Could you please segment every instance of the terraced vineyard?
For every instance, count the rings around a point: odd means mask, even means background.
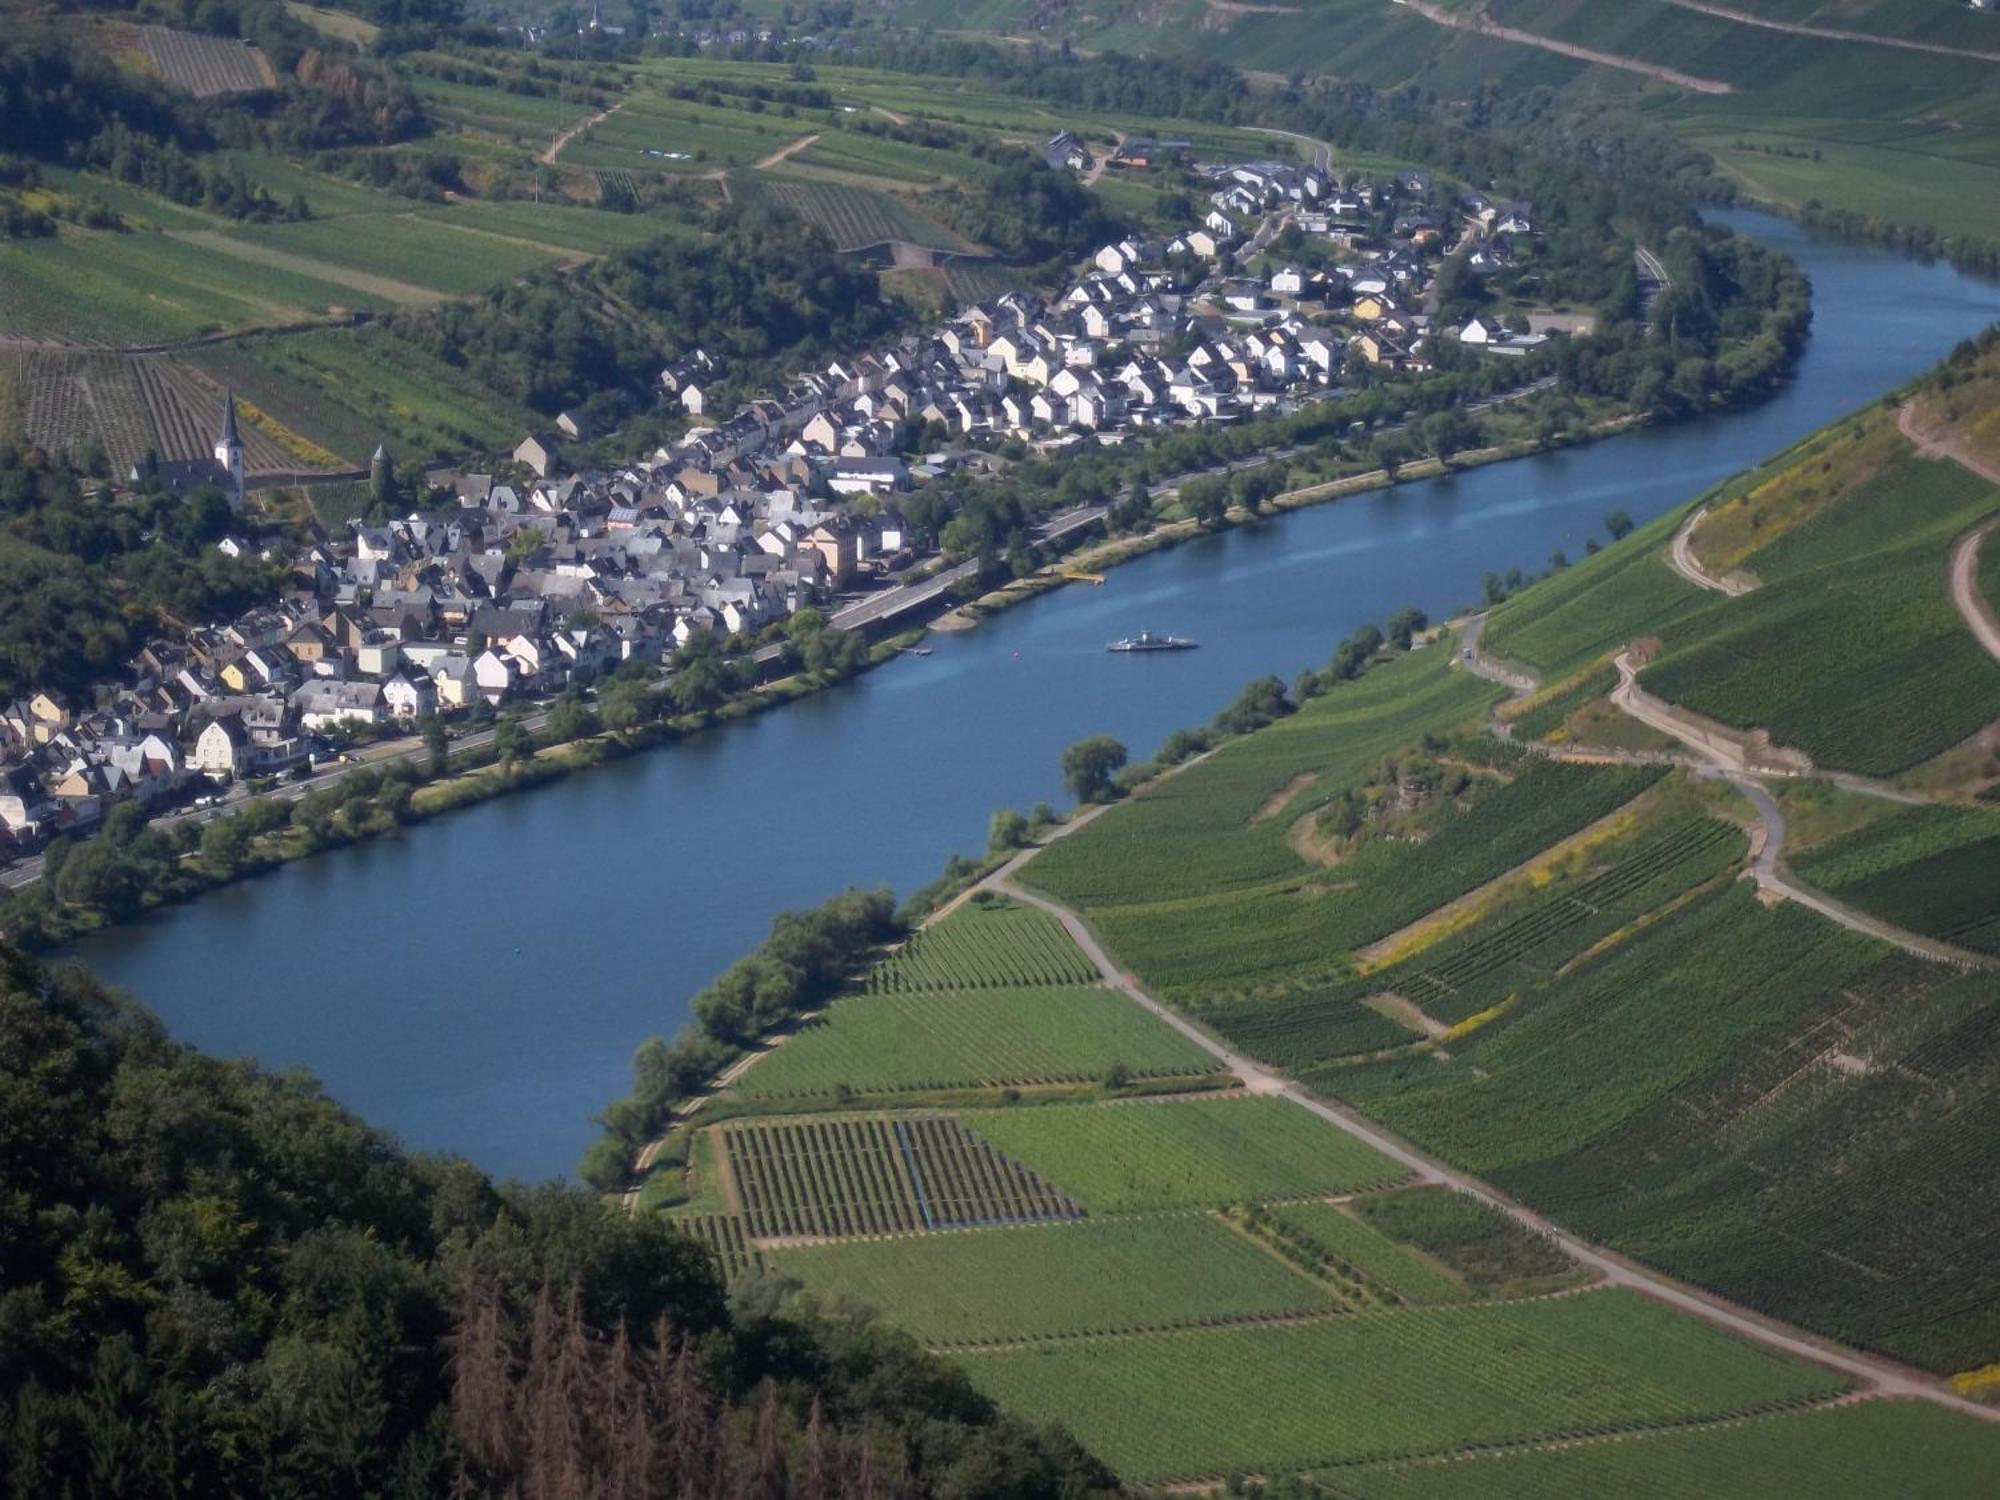
[[[915,935],[899,952],[870,971],[863,988],[870,994],[1091,984],[1098,979],[1097,971],[1070,939],[1058,921],[1037,910],[1007,902],[973,902],[943,921]]]
[[[1205,1052],[1121,996],[1100,988],[1069,987],[867,994],[846,999],[765,1058],[743,1078],[736,1092],[747,1099],[830,1095],[844,1088],[861,1093],[961,1087],[1028,1087],[1095,1080],[1115,1067],[1135,1078],[1206,1074],[1214,1064]]]
[[[1456,1308],[1413,1309],[1278,1326],[1073,1340],[959,1355],[978,1388],[1033,1420],[1060,1422],[1124,1476],[1143,1483],[1221,1476],[1235,1469],[1276,1472],[1588,1433],[1630,1431],[1788,1406],[1838,1393],[1841,1379],[1809,1365],[1775,1357],[1627,1291],[1600,1290],[1551,1299]]]
[[[1333,1275],[1383,1307],[1445,1305],[1468,1300],[1468,1289],[1445,1270],[1370,1226],[1366,1221],[1329,1201],[1280,1205],[1269,1212],[1279,1231],[1279,1243],[1287,1255],[1323,1275]]]
[[[829,1300],[849,1298],[890,1313],[899,1325],[933,1344],[970,1344],[1030,1338],[1070,1337],[1195,1324],[1208,1325],[1338,1311],[1339,1305],[1327,1291],[1208,1215],[1178,1214],[964,1234],[909,1237],[886,1243],[829,1244],[782,1251],[772,1257],[777,1269]]]
[[[900,1116],[892,1118],[769,1121],[729,1125],[722,1134],[750,1235],[755,1238],[869,1235],[1069,1219],[1083,1212],[1070,1198],[948,1116]]]
[[[276,75],[260,50],[232,38],[184,32],[158,26],[142,26],[136,32],[137,45],[151,66],[169,84],[201,99],[274,87]]]

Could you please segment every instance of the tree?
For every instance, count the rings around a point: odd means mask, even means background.
[[[994,813],[990,822],[988,849],[994,852],[1023,848],[1030,842],[1029,823],[1024,815],[1012,808],[1001,808]]]
[[[1603,519],[1604,528],[1614,541],[1621,540],[1634,529],[1634,521],[1624,509],[1617,509],[1606,515]]]
[[[1220,526],[1226,518],[1229,500],[1227,483],[1222,479],[1215,477],[1202,477],[1188,480],[1182,487],[1180,497],[1183,507],[1203,528],[1210,529]]]
[[[1388,620],[1386,633],[1389,640],[1399,649],[1408,651],[1416,634],[1427,628],[1428,618],[1424,611],[1414,606],[1406,606],[1393,614]]]
[[[1074,743],[1063,752],[1061,763],[1066,787],[1079,802],[1108,801],[1114,791],[1113,777],[1127,762],[1128,754],[1125,746],[1113,737],[1100,734]]]
[[[511,712],[501,717],[493,731],[493,745],[498,758],[504,766],[523,759],[532,754],[533,744],[532,739],[518,713]]]
[[[237,874],[250,845],[250,835],[242,820],[232,815],[213,819],[202,832],[200,847],[200,858],[203,868],[218,879],[228,879]]]
[[[434,777],[443,776],[448,769],[449,747],[449,737],[444,725],[435,715],[426,715],[417,726],[427,753],[430,772]]]

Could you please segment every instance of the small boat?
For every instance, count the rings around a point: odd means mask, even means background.
[[[926,646],[908,646],[899,648],[902,654],[924,657],[932,656],[933,648]]]
[[[1115,653],[1127,653],[1188,650],[1196,648],[1199,643],[1191,639],[1155,634],[1149,631],[1142,631],[1138,635],[1114,641],[1107,646],[1107,651]]]

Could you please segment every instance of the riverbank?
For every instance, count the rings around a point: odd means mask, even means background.
[[[1160,493],[1168,499],[1145,530],[1092,542],[1093,525],[1078,533],[1084,540],[1028,576],[969,598],[942,596],[943,612],[882,637],[851,672],[794,673],[754,685],[706,711],[661,717],[632,727],[551,739],[544,729],[527,757],[502,757],[493,743],[451,755],[441,772],[413,751],[344,777],[337,819],[301,827],[299,805],[331,796],[336,787],[312,790],[285,809],[269,795],[223,813],[173,826],[165,865],[153,866],[98,904],[59,899],[47,880],[14,889],[0,908],[0,934],[31,952],[46,952],[322,853],[387,836],[456,810],[524,791],[800,700],[888,662],[917,645],[926,630],[962,631],[1003,610],[1074,581],[1073,575],[1115,568],[1186,541],[1317,505],[1600,440],[1646,420],[1629,414],[1596,422],[1580,433],[1506,442],[1386,468],[1368,469],[1279,493],[1257,511],[1234,504],[1212,522],[1174,516],[1181,487],[1209,475],[1179,476]],[[1242,464],[1230,473],[1244,474],[1298,459],[1292,452]],[[210,830],[233,823],[245,833],[239,841],[217,838]],[[210,844],[229,846],[226,859],[217,857]]]
[[[809,908],[851,884],[912,891],[937,876],[945,851],[984,849],[992,808],[1061,800],[1060,749],[1102,732],[1146,753],[1177,727],[1204,720],[1258,674],[1324,664],[1329,643],[1410,603],[1438,618],[1480,593],[1486,572],[1538,571],[1556,547],[1576,559],[1613,509],[1642,524],[1925,370],[2000,314],[2000,289],[1953,272],[1810,236],[1787,222],[1737,215],[1730,222],[1794,256],[1817,288],[1814,332],[1793,380],[1759,405],[1303,507],[1277,525],[1235,525],[1133,558],[1103,587],[1063,588],[961,634],[933,633],[929,657],[906,656],[720,734],[689,734],[669,754],[623,756],[529,796],[500,796],[429,823],[422,837],[371,840],[84,939],[70,951],[103,977],[142,993],[178,1035],[210,1051],[312,1068],[335,1095],[425,1149],[459,1151],[498,1173],[537,1177],[571,1173],[598,1130],[589,1117],[628,1084],[634,1042],[683,1025],[691,996],[763,937],[774,910]],[[1149,627],[1201,639],[1200,651],[1157,656],[1108,656],[1104,642]],[[356,984],[357,968],[391,978]]]

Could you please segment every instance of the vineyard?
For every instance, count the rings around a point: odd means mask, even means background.
[[[1105,1105],[1064,1105],[967,1113],[966,1120],[1008,1154],[1055,1182],[1093,1215],[1208,1207],[1251,1201],[1321,1196],[1383,1185],[1401,1179],[1402,1169],[1346,1133],[1279,1098],[1235,1097]]]
[[[1336,1311],[1337,1305],[1325,1291],[1210,1215],[1176,1214],[963,1234],[910,1237],[887,1242],[818,1245],[775,1253],[775,1267],[830,1302],[847,1298],[892,1313],[898,1325],[932,1344],[963,1344],[1115,1333]]]
[[[749,1241],[741,1218],[730,1214],[708,1213],[674,1214],[665,1220],[671,1227],[697,1241],[714,1254],[725,1282],[733,1282],[750,1275],[760,1274],[766,1268],[763,1256]]]
[[[2000,812],[1977,808],[1931,806],[1901,811],[1801,856],[1793,862],[1802,879],[1848,903],[1902,927],[1969,948],[2000,955]]]
[[[1995,505],[1993,487],[1955,465],[1907,458],[1749,557],[1765,586],[1743,597],[1718,601],[1678,621],[1664,633],[1665,652],[1644,674],[1645,685],[1663,697],[1735,726],[1768,728],[1775,742],[1802,749],[1823,765],[1890,776],[1957,744],[2000,715],[2000,673],[1963,625],[1938,578],[1952,537]]]
[[[1422,840],[1381,839],[1361,844],[1337,864],[1338,886],[1301,882],[1228,894],[1200,902],[1177,900],[1099,910],[1093,916],[1107,945],[1160,992],[1185,997],[1327,975],[1345,964],[1352,952],[1502,875],[1630,802],[1665,774],[1659,767],[1584,766],[1536,760]],[[1184,851],[1190,864],[1201,861],[1199,846]],[[1343,784],[1321,780],[1329,792]]]
[[[122,477],[150,450],[169,461],[208,457],[220,428],[223,388],[171,356],[37,350],[27,361],[25,432],[29,439],[50,451],[80,455],[91,442],[102,444],[112,472]],[[251,422],[241,425],[247,473],[290,472],[306,465]]]
[[[1760,1310],[1945,1373],[1988,1363],[2000,1346],[2000,1187],[1986,1165],[2000,1155],[2000,1020],[1989,979],[1891,952],[1789,904],[1766,910],[1739,885],[1701,896],[1588,965],[1526,990],[1505,1017],[1435,1056],[1318,1070],[1303,1078],[1591,1238]]]
[[[1330,1275],[1357,1289],[1357,1294],[1384,1307],[1445,1305],[1467,1301],[1467,1288],[1444,1270],[1392,1239],[1342,1207],[1325,1201],[1281,1205],[1268,1211],[1276,1229],[1276,1241],[1285,1254],[1323,1275]]]
[[[1499,689],[1451,667],[1445,652],[1425,651],[1396,656],[1304,705],[1298,712],[1251,736],[1228,742],[1217,753],[1106,813],[1080,835],[1055,842],[1022,872],[1024,880],[1072,906],[1094,910],[1136,903],[1208,902],[1222,895],[1265,888],[1295,893],[1321,872],[1303,861],[1286,843],[1287,820],[1309,813],[1332,792],[1358,781],[1382,759],[1426,735],[1471,722],[1499,697]],[[1307,796],[1286,807],[1287,817],[1257,821],[1258,811],[1305,773],[1318,777]],[[1193,923],[1183,912],[1181,926],[1211,925],[1212,916]],[[1175,851],[1171,860],[1157,857],[1161,848]]]
[[[1060,1422],[1129,1480],[1155,1482],[1221,1475],[1237,1469],[1266,1473],[1576,1435],[1629,1431],[1789,1406],[1841,1391],[1840,1378],[1800,1362],[1781,1359],[1626,1291],[1600,1290],[1538,1301],[1392,1311],[1281,1325],[1077,1340],[959,1354],[958,1360],[981,1390],[1034,1421]]]
[[[1032,908],[1001,902],[973,903],[916,935],[890,959],[872,969],[864,986],[868,993],[906,993],[918,991],[1089,984],[1099,977],[1056,919]]]
[[[1213,1065],[1205,1052],[1121,996],[1101,988],[1067,987],[867,994],[846,999],[757,1064],[737,1088],[744,1098],[780,1098],[832,1094],[843,1087],[861,1093],[958,1087],[1026,1087],[1087,1081],[1118,1067],[1134,1078],[1206,1074]]]
[[[1082,1214],[1076,1203],[950,1117],[915,1115],[891,1118],[765,1121],[727,1126],[721,1134],[743,1207],[743,1218],[752,1238],[871,1235],[1069,1219]]]
[[[1363,1222],[1382,1234],[1424,1252],[1460,1276],[1473,1291],[1489,1293],[1513,1289],[1516,1284],[1569,1275],[1575,1268],[1562,1251],[1494,1208],[1472,1197],[1435,1186],[1365,1196],[1354,1201],[1354,1209]]]
[[[276,83],[275,73],[261,51],[235,39],[184,32],[156,26],[142,26],[136,32],[137,45],[154,71],[170,85],[201,98],[272,88]]]
[[[1874,1400],[1858,1405],[1780,1414],[1727,1426],[1681,1431],[1666,1429],[1613,1441],[1465,1456],[1388,1466],[1331,1470],[1311,1476],[1324,1493],[1342,1500],[1541,1500],[1550,1496],[1617,1496],[1624,1500],[1677,1500],[1716,1495],[1811,1495],[1817,1500],[1958,1500],[1985,1490],[2000,1467],[2000,1439],[1992,1426],[1917,1400]]]
[[[832,182],[783,177],[768,177],[764,187],[772,200],[825,232],[839,250],[856,251],[889,241],[900,241],[945,250],[962,251],[977,248],[886,192]]]

